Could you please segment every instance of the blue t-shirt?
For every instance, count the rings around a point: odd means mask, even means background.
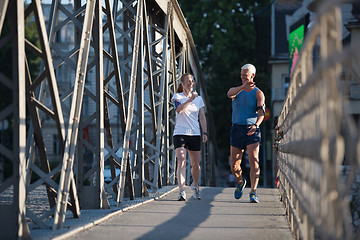
[[[247,125],[251,125],[255,124],[258,116],[257,109],[257,104],[256,93],[258,90],[257,86],[251,91],[250,92],[242,91],[236,95],[232,102],[232,124]]]

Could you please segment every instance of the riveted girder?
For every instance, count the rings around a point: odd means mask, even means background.
[[[13,172],[10,176],[2,174],[0,189],[0,197],[9,193],[16,200],[7,211],[14,216],[13,236],[27,236],[29,232],[26,220],[34,227],[60,229],[65,223],[67,209],[76,218],[81,217],[81,209],[92,208],[107,208],[121,204],[124,198],[147,197],[149,191],[155,192],[163,186],[176,184],[176,162],[172,139],[172,134],[175,123],[175,113],[170,100],[176,89],[182,74],[188,72],[194,75],[197,89],[208,107],[204,81],[190,31],[176,0],[127,0],[109,1],[92,0],[84,1],[77,0],[73,3],[63,3],[59,0],[53,0],[51,5],[41,4],[39,0],[32,0],[24,10],[23,1],[0,1],[0,51],[5,51],[5,46],[11,46],[16,54],[12,63],[14,71],[8,77],[5,72],[0,75],[1,84],[9,89],[13,99],[7,105],[1,106],[1,120],[13,119],[14,123],[11,127],[13,133],[12,142],[2,137],[0,151],[6,164],[11,160]],[[213,128],[209,123],[210,142],[204,144],[203,165],[202,174],[203,185],[211,183],[214,175],[205,179],[213,169],[216,151],[208,153],[209,149],[216,149]],[[25,204],[26,199],[31,202],[32,193],[43,191],[46,204],[38,209]],[[27,39],[24,34],[15,29],[25,29],[25,20],[34,26],[37,32],[35,41]],[[31,53],[41,60],[40,70],[36,77],[29,62]],[[5,25],[11,27],[10,35],[5,30]],[[30,115],[25,116],[25,101]],[[28,118],[29,127],[25,131],[25,122]]]

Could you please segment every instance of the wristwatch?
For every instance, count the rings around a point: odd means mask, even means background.
[[[256,124],[252,124],[258,129],[260,127]]]
[[[203,134],[208,136],[208,133],[207,132],[203,132]]]

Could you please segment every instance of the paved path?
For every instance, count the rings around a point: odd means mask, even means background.
[[[279,199],[278,189],[258,189],[260,204],[249,203],[249,188],[245,189],[243,197],[239,200],[235,200],[233,196],[234,188],[215,188],[205,187],[201,188],[202,196],[202,200],[196,200],[191,198],[192,194],[191,189],[187,186],[186,191],[188,197],[188,201],[184,202],[177,201],[178,190],[174,191],[162,198],[140,206],[131,210],[118,214],[106,221],[98,225],[78,233],[69,237],[69,239],[79,239],[94,240],[102,239],[106,240],[119,239],[142,239],[146,240],[157,239],[164,239],[168,240],[177,239],[203,239],[210,240],[247,239],[251,240],[262,239],[269,239],[273,240],[280,239],[294,239],[290,231],[283,206]]]

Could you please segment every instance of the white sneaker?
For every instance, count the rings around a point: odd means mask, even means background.
[[[192,189],[194,193],[193,198],[196,199],[200,200],[201,199],[201,195],[200,191],[199,186],[195,187],[196,186],[191,185],[191,189]]]
[[[186,194],[184,190],[181,190],[178,197],[178,201],[186,201]]]

